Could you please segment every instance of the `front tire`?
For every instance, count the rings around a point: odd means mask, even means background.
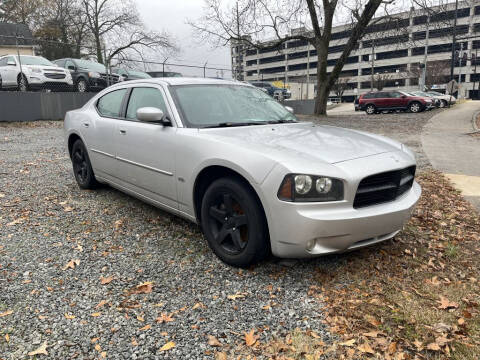
[[[418,113],[420,112],[422,108],[420,103],[416,102],[412,102],[409,106],[409,111],[412,113]]]
[[[85,79],[80,79],[77,81],[76,88],[77,92],[79,92],[83,93],[88,92],[88,85]]]
[[[247,267],[260,261],[265,258],[269,249],[268,232],[264,214],[257,199],[249,188],[242,182],[234,178],[222,178],[213,182],[206,191],[202,201],[201,212],[201,223],[207,241],[211,249],[223,262],[236,267]]]
[[[27,92],[28,90],[28,82],[25,76],[23,75],[24,74],[20,75],[17,81],[18,86],[18,90],[21,92]]]
[[[446,100],[442,99],[440,102],[439,106],[440,108],[444,108],[448,106],[448,104]]]
[[[75,141],[72,147],[71,156],[72,164],[75,178],[80,188],[85,189],[95,189],[99,184],[96,180],[94,174],[85,145],[84,146],[83,142],[79,139]]]

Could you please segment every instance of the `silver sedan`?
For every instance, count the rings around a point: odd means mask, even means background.
[[[112,86],[98,94],[80,109],[68,113],[64,123],[66,141],[76,180],[82,189],[93,189],[100,183],[105,183],[172,213],[201,225],[208,244],[217,256],[228,264],[244,267],[261,260],[270,252],[279,257],[301,258],[346,251],[374,244],[395,236],[409,218],[421,194],[420,186],[414,180],[416,165],[414,154],[402,144],[381,136],[350,130],[298,121],[293,113],[263,92],[248,84],[210,79],[167,78],[132,81]]]

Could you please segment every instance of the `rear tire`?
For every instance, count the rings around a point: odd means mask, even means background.
[[[85,146],[82,141],[79,139],[75,141],[72,147],[71,156],[72,164],[75,178],[80,188],[85,189],[93,189],[97,188],[99,184],[96,179],[89,159],[88,153]]]
[[[366,106],[365,110],[368,115],[372,115],[376,113],[377,111],[375,106],[371,104],[370,104]]]
[[[247,267],[260,261],[265,258],[269,250],[268,231],[265,216],[257,199],[248,187],[239,180],[232,178],[220,178],[212,183],[206,191],[202,200],[201,213],[202,228],[208,244],[212,250],[223,262],[236,267]]]

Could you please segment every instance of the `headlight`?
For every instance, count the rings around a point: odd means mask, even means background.
[[[36,73],[40,73],[41,75],[42,71],[42,70],[37,68],[27,68],[31,71],[29,72]]]
[[[327,177],[302,174],[288,174],[285,177],[278,191],[277,197],[281,200],[295,202],[316,202],[339,201],[344,199],[344,188],[342,180]]]
[[[306,194],[311,190],[312,186],[312,179],[310,176],[306,175],[297,175],[294,177],[295,185],[295,192],[301,195],[305,195]]]
[[[94,78],[99,78],[101,77],[100,73],[96,72],[90,72],[88,73],[89,77]]]

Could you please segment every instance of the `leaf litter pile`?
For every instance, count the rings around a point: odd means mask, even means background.
[[[480,216],[452,186],[444,176],[435,171],[425,171],[417,177],[423,192],[412,219],[395,239],[380,246],[368,248],[344,255],[339,260],[342,265],[335,269],[319,267],[309,293],[326,306],[325,322],[336,339],[333,343],[327,344],[313,332],[295,331],[286,337],[264,344],[257,344],[257,349],[246,352],[246,356],[265,355],[275,359],[468,359],[480,360]]]

